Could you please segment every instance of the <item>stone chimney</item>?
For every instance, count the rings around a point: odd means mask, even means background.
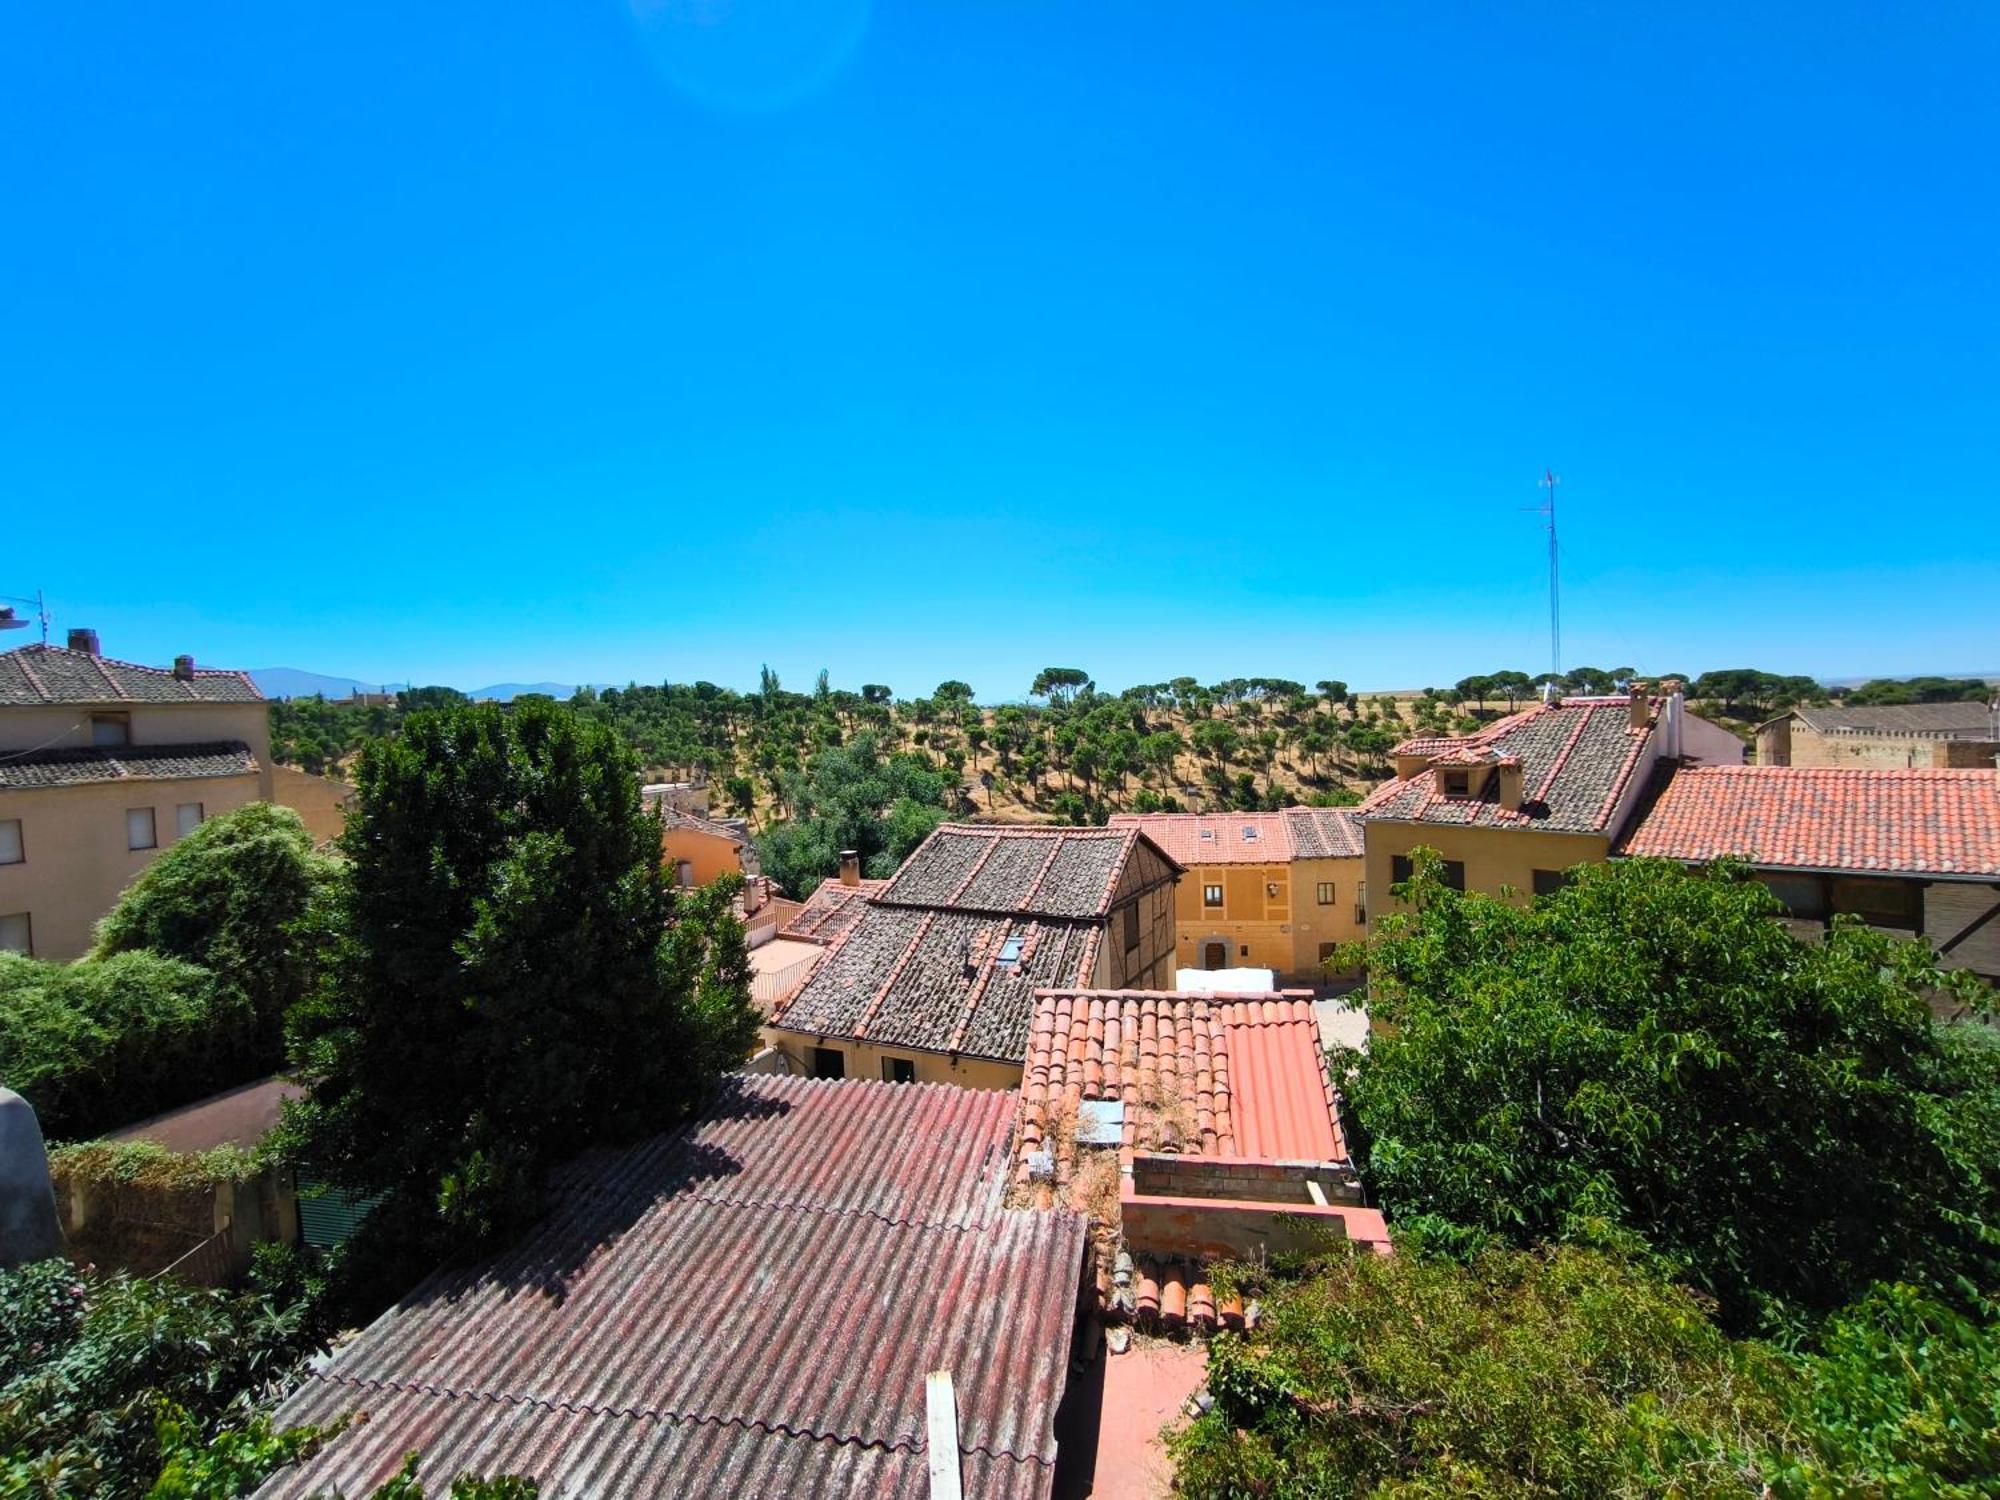
[[[1652,701],[1643,688],[1635,684],[1629,696],[1630,726],[1636,729],[1647,727],[1651,721]]]
[[[96,656],[100,654],[99,636],[95,629],[77,627],[68,631],[67,642],[69,650]]]
[[[195,675],[194,658],[189,654],[182,654],[175,657],[173,667],[173,674],[175,678],[185,681],[192,681]]]
[[[860,882],[860,859],[857,850],[848,849],[840,851],[839,860],[839,878],[841,885],[849,887],[857,887]]]
[[[1524,766],[1518,758],[1510,757],[1501,761],[1497,767],[1499,804],[1504,811],[1517,812],[1522,808],[1524,787]]]

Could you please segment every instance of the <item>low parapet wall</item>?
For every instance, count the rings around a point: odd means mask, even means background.
[[[1140,1194],[1129,1176],[1121,1182],[1120,1210],[1124,1240],[1132,1252],[1241,1260],[1286,1253],[1308,1253],[1323,1248],[1327,1238],[1346,1238],[1381,1254],[1390,1253],[1386,1224],[1380,1211],[1345,1203],[1320,1204]]]
[[[1351,1172],[1339,1163],[1304,1161],[1277,1161],[1232,1157],[1135,1152],[1131,1161],[1133,1190],[1142,1197],[1179,1197],[1293,1203],[1305,1206],[1358,1199]]]

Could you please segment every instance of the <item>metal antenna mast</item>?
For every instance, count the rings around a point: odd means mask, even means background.
[[[1561,649],[1559,583],[1559,558],[1557,524],[1556,489],[1562,479],[1547,468],[1537,484],[1549,492],[1545,505],[1523,508],[1547,517],[1550,619],[1551,674],[1561,675]]]

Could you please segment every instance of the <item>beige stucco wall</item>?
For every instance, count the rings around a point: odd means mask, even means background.
[[[1499,897],[1510,887],[1515,899],[1525,903],[1533,895],[1533,872],[1538,869],[1561,871],[1579,863],[1604,861],[1608,856],[1609,840],[1601,835],[1574,835],[1535,830],[1471,828],[1370,820],[1364,823],[1369,921],[1396,905],[1390,897],[1393,855],[1407,855],[1423,845],[1436,849],[1443,858],[1465,864],[1465,890]]]
[[[142,780],[0,792],[0,820],[21,819],[25,859],[0,868],[0,916],[25,912],[30,915],[34,956],[46,959],[71,960],[90,948],[94,924],[110,909],[125,886],[177,837],[177,809],[183,803],[200,803],[207,818],[260,799],[260,774],[186,780]],[[154,808],[157,849],[135,851],[127,849],[127,810],[148,806]]]
[[[768,1026],[763,1029],[764,1042],[782,1055],[783,1065],[773,1070],[803,1076],[811,1076],[811,1051],[820,1045],[843,1053],[846,1078],[883,1079],[883,1060],[893,1058],[915,1062],[917,1083],[947,1083],[965,1087],[1001,1091],[1017,1091],[1022,1080],[1023,1066],[976,1058],[956,1058],[910,1049],[884,1048],[839,1037],[821,1039],[812,1035]]]
[[[0,711],[0,751],[34,748],[86,748],[92,745],[91,715],[119,713],[129,715],[131,744],[143,746],[241,741],[248,745],[261,768],[271,765],[268,706],[262,703],[200,704],[109,703],[101,705],[46,707],[10,707]],[[269,773],[260,773],[260,797],[271,798]]]
[[[1991,768],[1996,748],[1990,741],[1948,740],[1912,735],[1878,734],[1822,734],[1795,722],[1790,733],[1790,764],[1803,767],[1866,768]]]
[[[272,768],[272,801],[297,811],[315,842],[323,844],[339,836],[344,830],[347,811],[356,796],[354,786],[283,765]]]

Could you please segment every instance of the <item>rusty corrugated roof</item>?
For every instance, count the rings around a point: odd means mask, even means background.
[[[268,1482],[264,1496],[367,1492],[394,1472],[406,1451],[422,1452],[421,1477],[441,1486],[461,1472],[529,1474],[551,1495],[902,1495],[925,1489],[925,1372],[949,1368],[956,1379],[964,1491],[968,1496],[1045,1497],[1055,1461],[1054,1415],[1065,1387],[1086,1228],[1080,1216],[1001,1209],[1012,1098],[1006,1093],[855,1081],[738,1077],[701,1121],[635,1148],[591,1153],[559,1176],[549,1219],[515,1249],[480,1267],[436,1276],[364,1332],[278,1409],[280,1426],[323,1422],[361,1408],[370,1414],[306,1464]]]

